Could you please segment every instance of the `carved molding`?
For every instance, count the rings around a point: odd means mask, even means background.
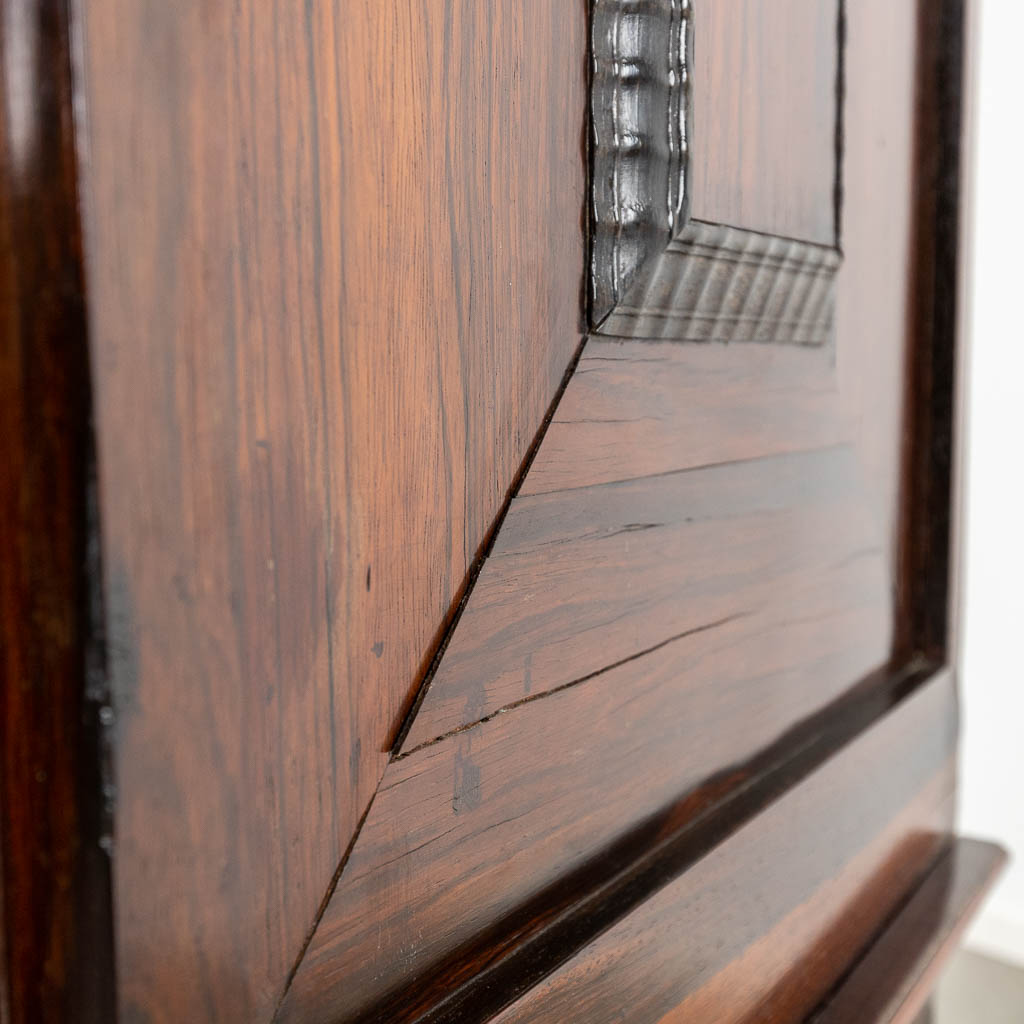
[[[632,281],[650,256],[661,252],[686,214],[689,193],[687,160],[692,32],[692,0],[593,0],[591,36],[592,58],[591,131],[592,177],[591,235],[591,316],[595,327],[629,291]]]
[[[601,325],[598,333],[625,337],[724,342],[749,342],[821,345],[831,336],[835,298],[835,274],[842,259],[836,249],[691,219],[666,247],[647,261],[625,298],[617,304]]]
[[[591,326],[594,333],[623,337],[689,341],[756,342],[821,345],[831,336],[837,271],[842,259],[838,249],[728,226],[690,220],[689,154],[692,143],[691,70],[693,66],[694,0],[593,0],[591,38],[593,69],[591,100]]]

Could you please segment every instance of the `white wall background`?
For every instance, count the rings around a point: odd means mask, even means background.
[[[969,399],[965,589],[962,682],[964,725],[961,752],[960,831],[997,840],[1009,848],[1013,861],[967,937],[968,947],[1024,966],[1024,48],[1024,0],[982,0],[977,121],[973,327]]]

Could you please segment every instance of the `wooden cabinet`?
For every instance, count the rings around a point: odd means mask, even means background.
[[[998,850],[951,836],[956,738],[957,514],[970,29],[962,0],[590,0],[358,0],[348,3],[1,0],[0,247],[3,616],[2,777],[3,1021],[163,1022],[908,1020],[921,1008],[930,975],[1000,862]]]

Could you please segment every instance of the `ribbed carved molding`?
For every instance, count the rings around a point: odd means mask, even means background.
[[[600,326],[600,333],[620,336],[693,341],[750,342],[819,345],[827,341],[832,331],[836,271],[842,259],[836,249],[725,226],[690,220],[661,253],[650,257],[629,291]]]
[[[687,161],[692,0],[594,0],[592,18],[592,103],[591,320],[597,326],[627,293],[641,267],[651,255],[661,252],[684,217],[688,195]]]
[[[722,225],[690,221],[690,149],[693,144],[691,94],[695,19],[694,0],[593,0],[591,126],[592,191],[591,224],[591,326],[595,333],[620,337],[729,342],[763,342],[820,345],[831,336],[836,274],[842,255],[834,248]]]

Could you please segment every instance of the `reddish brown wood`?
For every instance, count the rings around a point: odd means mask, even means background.
[[[100,844],[110,829],[101,788],[100,703],[105,700],[96,634],[94,463],[88,354],[84,312],[68,29],[64,4],[9,0],[3,4],[0,38],[0,517],[0,933],[0,1019],[6,1024],[110,1021],[113,993],[108,854]]]
[[[713,464],[828,446],[850,436],[850,424],[843,422],[838,406],[832,352],[811,353],[793,346],[751,345],[738,354],[728,346],[614,341],[590,337],[519,493],[523,496],[635,478]]]
[[[5,666],[4,714],[2,853],[7,998],[25,1020],[111,1014],[110,895],[103,889],[97,713],[107,676],[86,677],[85,655],[106,644],[115,718],[117,979],[120,1017],[149,1021],[481,1020],[506,1007],[510,1019],[699,1019],[791,1019],[812,1009],[927,867],[948,827],[955,704],[948,672],[922,682],[947,655],[953,313],[942,302],[956,259],[954,154],[956,54],[958,0],[919,20],[918,0],[864,0],[849,7],[844,124],[844,262],[836,280],[836,338],[814,349],[780,348],[785,309],[757,322],[757,266],[734,260],[733,290],[694,296],[704,336],[747,344],[590,341],[575,366],[584,306],[586,6],[447,3],[327,5],[75,2],[80,64],[71,79],[67,11],[38,12],[44,61],[26,65],[10,42],[24,0],[6,0],[3,24],[2,304],[8,323],[0,380],[16,456],[4,470],[0,540],[17,571],[3,581]],[[693,213],[832,244],[837,0],[725,0],[698,6]],[[106,632],[100,633],[96,545],[90,546],[88,324],[95,381]],[[28,66],[41,80],[33,135],[17,117]],[[84,936],[95,939],[98,993],[76,978]],[[78,194],[70,116],[72,80],[86,171]],[[568,386],[545,434],[542,421],[568,366]],[[32,818],[30,796],[46,783],[45,817]],[[84,293],[77,210],[86,218]],[[824,322],[789,309],[789,326]]]
[[[395,1012],[411,1015],[430,1006],[427,978],[463,983],[496,950],[522,941],[512,922],[520,920],[531,897],[570,871],[576,857],[609,845],[624,828],[623,816],[651,814],[686,782],[673,779],[663,792],[649,781],[661,764],[684,764],[688,740],[706,770],[750,759],[770,741],[767,733],[742,741],[745,751],[703,746],[689,733],[680,744],[666,736],[651,721],[634,732],[620,730],[652,664],[663,665],[672,689],[656,690],[652,713],[666,729],[673,729],[671,694],[678,694],[680,714],[694,716],[700,677],[681,651],[742,627],[697,612],[745,615],[740,565],[757,565],[757,580],[773,589],[779,600],[779,624],[800,620],[800,600],[794,596],[814,576],[816,527],[801,519],[795,548],[744,524],[744,502],[736,499],[747,486],[762,499],[772,494],[771,473],[785,495],[780,505],[757,510],[777,527],[799,509],[802,489],[780,468],[786,461],[747,461],[774,451],[799,451],[809,445],[806,427],[854,441],[859,466],[852,461],[833,478],[808,472],[826,491],[844,496],[821,520],[823,550],[846,572],[857,548],[844,532],[854,521],[873,524],[858,535],[875,565],[863,593],[867,617],[843,625],[848,651],[876,653],[860,663],[860,674],[894,652],[898,622],[890,601],[900,551],[900,469],[907,457],[898,438],[905,413],[902,383],[909,339],[920,328],[911,318],[906,271],[911,255],[912,224],[909,212],[916,162],[913,143],[915,11],[911,3],[860,8],[851,27],[850,74],[859,73],[868,84],[850,106],[848,142],[855,147],[859,183],[847,205],[853,257],[849,253],[838,284],[840,297],[835,349],[763,355],[741,345],[676,352],[669,345],[590,343],[451,636],[283,1006],[284,1019]],[[761,686],[754,666],[773,663],[759,643],[733,645],[742,669],[715,693],[731,723],[770,722],[772,701],[759,703],[758,694],[784,694],[782,682]],[[851,662],[814,671],[814,684],[779,712],[790,723],[835,699],[858,678]],[[641,777],[652,804],[617,805],[604,760],[610,747],[631,752],[620,773],[631,780]],[[805,1010],[823,993],[851,952],[835,935],[827,948],[828,979],[817,975],[779,998],[802,1000]],[[779,577],[753,553],[789,551],[795,560]],[[885,72],[874,72],[871,28],[885,27]],[[559,736],[583,767],[578,774],[561,778]],[[718,502],[725,518],[702,531],[703,500]],[[692,475],[692,492],[679,469],[719,460],[736,463]],[[883,905],[874,901],[860,919],[861,936],[873,930]],[[610,684],[625,704],[608,706],[597,695]],[[871,161],[876,138],[886,138],[886,159]],[[717,491],[713,480],[732,478],[740,489]],[[884,898],[893,898],[893,878],[876,882]],[[542,797],[547,793],[572,794],[571,804]],[[687,627],[713,626],[708,632],[686,637]],[[758,370],[768,393],[755,397]],[[767,428],[762,434],[750,420],[763,415]]]
[[[833,246],[836,238],[835,211],[839,1],[827,0],[715,0],[703,3],[694,3],[694,44],[691,214],[699,219]]]
[[[850,448],[839,447],[803,454],[745,461],[515,499],[456,630],[402,744],[403,753],[519,703],[645,654],[671,639],[734,617],[758,617],[762,611],[800,618],[792,602],[794,590],[826,580],[839,590],[855,577],[867,616],[858,642],[871,669],[886,659],[890,644],[886,564],[858,483],[856,460]],[[857,679],[855,674],[807,692],[809,705]]]
[[[900,584],[899,644],[905,652],[919,647],[909,612],[911,587],[906,562],[927,535],[938,553],[942,526],[932,533],[928,499],[914,496],[909,482],[936,457],[928,439],[944,420],[941,412],[929,427],[930,413],[912,398],[920,354],[928,350],[953,352],[955,320],[934,321],[915,299],[916,277],[939,258],[957,264],[959,250],[951,245],[941,254],[917,242],[917,205],[921,195],[934,196],[934,174],[923,158],[918,133],[924,129],[936,136],[937,101],[943,86],[920,60],[921,48],[931,46],[941,24],[934,5],[870,0],[847,9],[842,238],[845,256],[837,310],[837,376],[842,402],[855,422],[863,467],[881,508],[885,508]],[[946,613],[947,584],[938,572],[928,569],[930,599]],[[948,373],[936,394],[951,397],[954,381]],[[880,117],[885,122],[885,146],[878,146]],[[892,444],[896,435],[905,439],[902,445]],[[952,425],[947,406],[946,427]]]
[[[950,675],[938,678],[722,844],[717,849],[588,946],[499,1017],[502,1024],[572,1020],[616,1021],[628,1005],[630,1021],[799,1021],[822,998],[861,945],[933,861],[952,819],[953,767],[947,756],[955,727],[955,699]]]
[[[416,988],[445,957],[623,834],[727,768],[752,758],[790,725],[822,707],[888,657],[886,572],[868,525],[860,518],[852,453],[842,448],[546,495],[516,499],[403,748],[384,781],[284,1004],[283,1019],[299,1022],[364,1013],[398,984]],[[710,788],[718,799],[743,778],[742,773]]]
[[[866,952],[810,1024],[857,1024],[868,1020],[880,1024],[908,1024],[922,1008],[963,931],[1007,859],[1005,852],[995,845],[959,838],[946,850],[881,934],[876,937]]]
[[[101,499],[117,708],[117,942],[122,1011],[155,1021],[268,1019],[385,764],[389,746],[445,622],[578,343],[583,276],[585,9],[538,0],[495,7],[466,2],[309,5],[113,2],[82,3],[86,170],[83,190],[98,406]]]

